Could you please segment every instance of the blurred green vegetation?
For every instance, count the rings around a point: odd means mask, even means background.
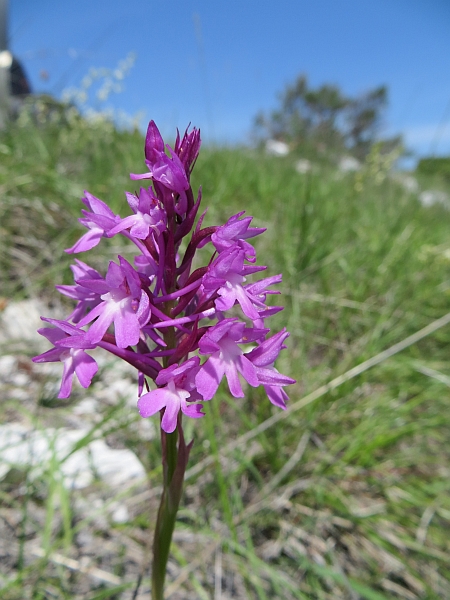
[[[2,293],[5,297],[38,295],[52,284],[67,277],[67,267],[72,259],[63,252],[79,234],[78,217],[83,206],[80,200],[85,189],[108,202],[113,210],[119,211],[125,197],[124,190],[132,188],[128,173],[142,169],[142,135],[139,131],[118,130],[110,120],[99,115],[92,119],[84,119],[75,107],[66,106],[48,99],[31,103],[0,137],[0,234],[1,238],[0,265]]]
[[[430,177],[437,177],[443,179],[448,183],[450,182],[450,157],[429,157],[427,158],[423,158],[419,160],[416,171],[418,175]]]
[[[450,597],[450,392],[449,325],[322,396],[256,436],[253,444],[242,443],[226,454],[223,448],[276,413],[262,391],[249,389],[245,400],[232,399],[224,388],[207,407],[204,421],[187,425],[196,440],[189,463],[194,466],[209,455],[215,460],[188,479],[179,528],[192,542],[184,544],[182,536],[174,543],[173,561],[188,573],[174,588],[174,598],[214,598],[219,548],[222,572],[233,578],[236,598],[360,599],[415,598],[440,599]],[[299,381],[290,391],[292,403],[449,312],[450,292],[450,213],[441,206],[425,207],[389,175],[388,167],[369,160],[358,173],[344,174],[326,164],[300,175],[291,156],[275,158],[247,148],[204,148],[193,173],[193,187],[202,185],[207,224],[223,223],[231,214],[244,210],[268,231],[255,240],[259,262],[268,266],[267,275],[283,272],[282,296],[274,299],[286,309],[272,319],[275,331],[285,326],[292,334],[277,367]],[[84,232],[77,222],[83,189],[88,189],[124,216],[128,209],[123,191],[135,189],[128,172],[143,172],[143,137],[139,132],[119,131],[107,120],[85,120],[72,111],[27,112],[0,135],[0,294],[8,300],[32,296],[52,303],[54,283],[70,282],[70,257],[62,252]],[[68,582],[61,569],[56,572],[41,558],[28,567],[21,566],[5,588],[4,599],[45,598],[47,582],[55,598],[76,598],[80,573]],[[160,482],[160,445],[137,439],[132,420],[125,415],[114,430],[123,445],[134,450],[150,471],[152,488]],[[117,239],[81,257],[101,271],[117,256]],[[137,531],[153,526],[155,515],[145,509],[140,518],[121,526],[121,533],[145,546]],[[70,554],[70,518],[66,518],[65,534],[47,527],[47,548]],[[0,489],[3,505],[32,501],[29,496],[15,496],[9,489]],[[66,414],[70,406],[41,407],[45,419]],[[122,588],[91,597],[122,598]],[[59,501],[69,513],[75,490]]]
[[[279,96],[277,108],[269,113],[260,112],[254,120],[253,134],[256,140],[262,142],[273,139],[288,143],[291,149],[298,153],[312,155],[316,161],[334,161],[344,154],[350,154],[360,160],[364,160],[370,152],[373,145],[377,142],[387,152],[402,146],[402,140],[400,136],[389,138],[382,138],[380,134],[383,115],[388,103],[388,88],[382,85],[356,96],[347,96],[337,84],[325,84],[313,89],[306,75],[301,74],[291,83],[287,84]]]

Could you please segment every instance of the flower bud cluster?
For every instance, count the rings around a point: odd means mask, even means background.
[[[283,308],[266,305],[266,297],[277,292],[270,288],[281,281],[281,275],[264,278],[252,283],[246,283],[248,275],[263,271],[267,267],[257,266],[255,249],[247,240],[265,232],[262,228],[251,227],[252,217],[245,217],[243,212],[231,216],[223,226],[203,227],[204,213],[199,216],[201,189],[195,199],[190,182],[190,176],[200,149],[200,132],[196,129],[177,137],[173,149],[165,144],[153,120],[149,125],[145,143],[145,162],[149,172],[130,175],[134,181],[151,181],[150,187],[141,187],[137,194],[125,193],[132,214],[123,218],[116,214],[102,201],[85,191],[82,223],[88,230],[67,252],[78,253],[95,248],[102,239],[121,234],[135,244],[137,250],[133,265],[120,255],[117,262],[110,261],[105,276],[78,259],[72,267],[75,284],[56,286],[60,293],[76,301],[75,308],[67,320],[42,318],[51,325],[38,331],[54,345],[52,349],[34,358],[35,362],[61,361],[64,366],[59,398],[70,396],[74,373],[84,388],[89,386],[98,368],[89,350],[100,347],[125,360],[137,369],[139,385],[138,409],[143,418],[162,411],[161,428],[169,433],[175,430],[179,411],[192,418],[203,417],[203,402],[213,398],[221,381],[225,376],[231,394],[236,398],[244,396],[241,377],[254,387],[262,385],[273,404],[284,409],[287,395],[283,388],[295,381],[275,370],[274,363],[289,334],[284,330],[272,336],[265,320]],[[211,255],[208,265],[195,268],[198,249],[211,247]],[[149,380],[153,380],[157,387],[151,390]]]

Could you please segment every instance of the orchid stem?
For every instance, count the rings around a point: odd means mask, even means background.
[[[153,548],[152,589],[152,600],[163,600],[163,594],[166,569],[178,506],[173,506],[170,496],[170,483],[174,473],[177,461],[177,439],[178,437],[176,429],[172,434],[167,434],[161,428],[161,443],[162,441],[164,476],[163,491],[159,508],[155,530]]]
[[[184,477],[191,444],[186,446],[182,429],[181,416],[179,416],[176,430],[172,433],[166,433],[161,428],[161,436],[163,459],[163,471],[164,475],[163,490],[156,523],[153,545],[152,586],[152,600],[164,600],[164,584],[169,553],[178,510],[182,494]]]

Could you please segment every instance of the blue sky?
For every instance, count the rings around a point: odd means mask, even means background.
[[[126,0],[10,0],[9,13],[10,48],[23,62],[34,90],[60,95],[64,89],[78,85],[92,66],[113,68],[132,51],[136,54],[135,64],[123,82],[123,92],[111,96],[105,104],[132,115],[142,113],[142,125],[152,117],[170,138],[175,127],[184,129],[189,122],[201,128],[206,141],[246,142],[256,112],[275,108],[278,94],[301,73],[305,73],[313,86],[328,83],[338,84],[346,94],[355,95],[382,84],[388,85],[390,102],[385,119],[385,134],[403,133],[408,146],[419,155],[450,153],[450,0],[279,0],[275,3],[270,0]],[[48,73],[48,81],[42,79],[42,72]]]

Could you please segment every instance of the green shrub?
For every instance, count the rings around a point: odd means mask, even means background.
[[[418,164],[416,170],[417,174],[425,176],[438,176],[447,180],[450,180],[450,157],[430,157],[421,159]]]

